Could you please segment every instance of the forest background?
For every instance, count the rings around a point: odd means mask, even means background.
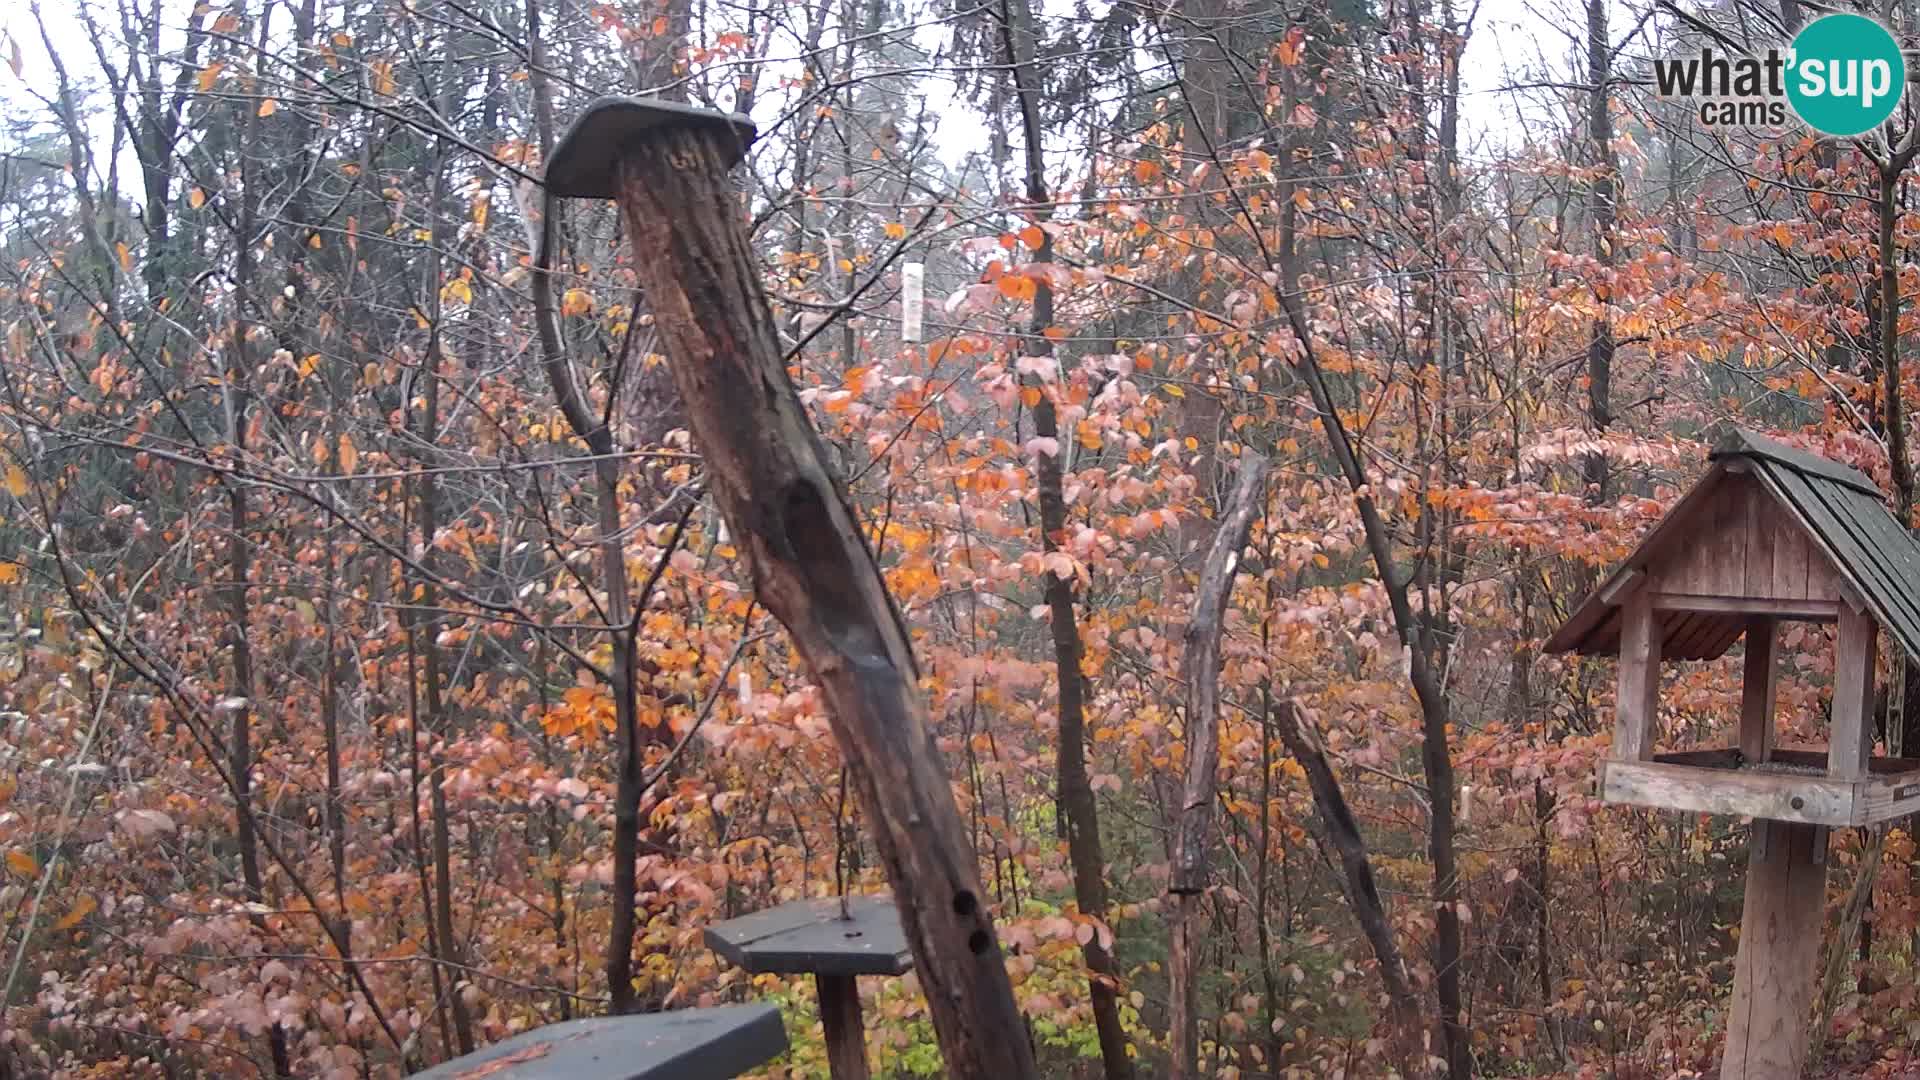
[[[718,520],[612,205],[558,205],[560,361],[544,361],[532,308],[542,162],[569,118],[597,94],[646,92],[752,114],[762,134],[736,176],[789,365],[913,634],[932,715],[1045,1075],[1160,1075],[1169,1055],[1168,854],[1189,742],[1184,644],[1200,565],[1245,449],[1274,463],[1222,619],[1217,827],[1193,967],[1199,1072],[1220,1076],[1690,1076],[1717,1060],[1747,846],[1742,823],[1601,806],[1591,787],[1611,730],[1612,664],[1541,655],[1543,638],[1700,471],[1719,426],[1738,422],[1865,470],[1911,525],[1916,138],[1915,105],[1860,140],[1711,125],[1650,91],[1653,58],[1782,42],[1816,12],[1794,0],[1502,4],[1433,0],[820,0],[764,5],[736,0],[29,0],[0,19],[0,1039],[15,1076],[396,1076],[555,1019],[752,999],[779,1003],[796,1046],[772,1075],[826,1075],[810,983],[729,971],[700,942],[704,925],[784,901],[885,885],[821,703]],[[1821,1066],[1837,1075],[1907,1076],[1920,1030],[1914,842],[1836,833]],[[881,1076],[943,1073],[924,1002],[912,977],[867,982],[869,1051]],[[1658,738],[1671,749],[1730,741],[1739,655],[1669,671]],[[1833,666],[1830,634],[1807,625],[1783,640],[1782,738],[1822,742]],[[1877,710],[1884,751],[1912,744],[1920,691],[1888,660]],[[925,265],[924,341],[902,340],[901,267]],[[1920,26],[1910,1],[1877,12],[1907,41]],[[1412,1067],[1395,1038],[1413,1015],[1427,1042]]]

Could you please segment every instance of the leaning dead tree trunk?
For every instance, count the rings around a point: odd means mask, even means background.
[[[1366,846],[1337,778],[1317,738],[1302,726],[1295,703],[1283,700],[1273,711],[1273,729],[1305,773],[1316,810],[1319,840],[1332,849],[1341,866],[1340,889],[1376,956],[1388,1000],[1393,1037],[1408,1076],[1427,1075],[1425,1043],[1420,1037],[1419,1010],[1373,874]]]
[[[1202,565],[1193,610],[1185,631],[1182,671],[1185,693],[1186,771],[1183,796],[1173,828],[1168,918],[1170,934],[1169,1077],[1180,1080],[1192,1075],[1196,1065],[1197,1027],[1194,1011],[1195,963],[1193,933],[1197,904],[1210,878],[1209,855],[1219,756],[1219,677],[1225,610],[1243,549],[1261,507],[1269,460],[1246,450],[1225,513]]]
[[[928,725],[908,634],[789,377],[738,203],[727,177],[752,129],[744,118],[651,102],[613,100],[590,106],[558,148],[547,173],[549,196],[617,196],[627,222],[636,272],[647,294],[712,492],[753,573],[757,597],[786,627],[826,699],[834,733],[868,812],[950,1074],[958,1077],[1025,1080],[1036,1070],[978,879],[977,863]]]

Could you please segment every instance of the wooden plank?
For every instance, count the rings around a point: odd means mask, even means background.
[[[831,1080],[869,1080],[870,1074],[865,1045],[860,1001],[855,977],[848,975],[822,975],[815,977]]]
[[[1649,592],[1643,589],[1632,593],[1622,608],[1623,625],[1617,681],[1616,720],[1612,757],[1623,760],[1645,760],[1652,752],[1652,730],[1657,714],[1657,701],[1660,682],[1661,640],[1654,619]]]
[[[1716,501],[1715,514],[1708,524],[1713,531],[1692,547],[1707,558],[1709,569],[1703,583],[1709,586],[1695,591],[1708,594],[1737,595],[1745,590],[1748,530],[1744,527],[1752,497],[1759,492],[1751,476],[1731,475],[1721,485]]]
[[[1768,474],[1808,523],[1809,531],[1832,567],[1872,601],[1884,617],[1920,631],[1920,596],[1914,596],[1875,556],[1872,544],[1863,537],[1869,531],[1855,519],[1859,509],[1877,508],[1875,501],[1834,485],[1817,485],[1792,471],[1781,470]]]
[[[1873,741],[1872,708],[1877,624],[1872,617],[1843,607],[1838,621],[1829,759],[1829,773],[1837,778],[1853,779],[1868,776]]]
[[[1840,827],[1854,824],[1856,784],[1830,777],[1709,768],[1656,762],[1609,759],[1601,765],[1601,793],[1605,801],[1701,813],[1771,819]]]
[[[1742,595],[1748,597],[1778,599],[1803,599],[1797,595],[1790,597],[1780,596],[1774,592],[1773,565],[1779,514],[1772,496],[1750,472],[1743,479],[1752,493],[1746,504],[1745,526],[1748,536],[1748,546]]]
[[[1760,617],[1750,620],[1746,632],[1746,652],[1743,668],[1743,691],[1739,733],[1739,749],[1748,761],[1761,762],[1768,760],[1775,738],[1775,692],[1777,673],[1777,622],[1772,618]]]
[[[1657,591],[1651,598],[1655,611],[1680,611],[1704,613],[1762,616],[1795,621],[1830,622],[1837,618],[1840,603],[1836,600],[1684,594]],[[1767,577],[1771,578],[1770,568]]]
[[[1725,461],[1731,467],[1738,457],[1747,457],[1764,466],[1783,465],[1803,473],[1824,478],[1878,497],[1880,492],[1870,479],[1860,472],[1833,460],[1793,447],[1746,429],[1736,429],[1709,457],[1716,462]]]
[[[1831,597],[1830,584],[1823,578],[1817,584],[1810,574],[1812,546],[1801,523],[1794,517],[1792,509],[1780,507],[1781,500],[1776,499],[1776,510],[1785,509],[1785,515],[1776,515],[1773,523],[1774,543],[1773,596],[1785,598]]]
[[[1825,838],[1813,825],[1756,820],[1755,851],[1750,861],[1725,1050],[1720,1075],[1727,1080],[1799,1080],[1806,1064],[1810,1011],[1818,978],[1827,868],[1815,849]]]

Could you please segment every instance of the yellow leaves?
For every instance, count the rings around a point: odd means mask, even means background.
[[[321,236],[318,232],[314,232],[308,238],[307,245],[311,250],[320,250],[324,244]]]
[[[23,877],[31,879],[39,873],[39,864],[32,854],[22,849],[15,848],[9,850],[5,858],[7,867],[15,873]]]
[[[1294,27],[1276,48],[1276,55],[1282,66],[1291,67],[1299,64],[1303,54],[1304,28]]]
[[[5,487],[9,494],[17,498],[24,498],[28,492],[29,486],[28,478],[23,469],[16,465],[8,465],[5,474]]]
[[[907,228],[903,223],[895,222],[889,222],[884,227],[885,234],[888,238],[897,240],[905,238],[908,232]]]
[[[1021,230],[1018,234],[1021,243],[1032,250],[1038,251],[1046,244],[1046,233],[1042,228],[1036,225],[1032,225]]]
[[[651,26],[652,34],[655,37],[664,37],[670,32],[671,26],[669,19],[666,16],[662,15],[656,17]]]
[[[567,290],[563,297],[562,308],[562,313],[567,316],[578,316],[590,313],[594,307],[594,299],[590,292],[583,289],[575,288]]]
[[[126,242],[117,242],[116,247],[116,253],[119,264],[124,272],[131,272],[133,263],[131,251]]]
[[[391,96],[394,92],[396,85],[393,73],[393,65],[391,60],[375,60],[369,67],[370,81],[374,94],[382,96]]]
[[[358,450],[349,435],[342,433],[338,441],[338,463],[343,474],[353,474],[356,470],[358,459]]]
[[[1038,387],[1028,386],[1021,389],[1021,401],[1028,408],[1038,407],[1042,399],[1042,392]]]
[[[1176,398],[1184,398],[1185,394],[1183,388],[1178,385],[1169,383],[1165,384],[1161,387],[1162,391],[1169,396]]]
[[[472,219],[477,228],[484,229],[489,219],[491,198],[487,195],[483,194],[475,199],[471,213]]]
[[[201,187],[195,187],[189,192],[188,199],[189,207],[193,209],[199,209],[205,204],[207,197],[206,193]]]
[[[353,43],[353,38],[351,34],[343,31],[337,31],[332,36],[332,42],[336,47],[345,48],[350,47]]]
[[[1144,159],[1134,162],[1133,171],[1135,179],[1142,184],[1150,184],[1160,175],[1161,169],[1158,163]]]
[[[261,118],[270,117],[277,112],[278,107],[276,99],[269,97],[262,101],[257,110],[256,115]]]
[[[196,83],[197,89],[203,93],[210,91],[215,84],[226,65],[224,61],[217,61],[200,70],[197,76]]]
[[[0,585],[15,584],[21,579],[21,568],[19,564],[7,561],[0,561]]]
[[[97,908],[97,903],[91,894],[83,893],[70,910],[53,925],[54,930],[70,930],[76,926]]]
[[[441,292],[443,301],[471,305],[473,298],[471,285],[465,276],[452,279],[445,284]]]

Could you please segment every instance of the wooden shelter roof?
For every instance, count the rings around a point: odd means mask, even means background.
[[[1639,575],[1702,542],[1702,530],[1735,530],[1754,527],[1753,516],[1741,521],[1715,520],[1716,492],[1738,473],[1750,474],[1787,521],[1812,542],[1823,574],[1830,571],[1908,655],[1920,663],[1920,542],[1889,513],[1882,493],[1869,478],[1852,468],[1738,428],[1712,452],[1713,468],[1688,491],[1613,574],[1581,603],[1544,645],[1546,652],[1615,655],[1619,650],[1620,601]],[[1669,610],[1659,612],[1664,656],[1671,659],[1710,659],[1723,654],[1743,633],[1750,613],[1738,611]],[[1819,612],[1810,606],[1802,618],[1819,619]]]

